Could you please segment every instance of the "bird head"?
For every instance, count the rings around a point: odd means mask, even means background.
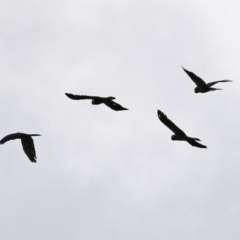
[[[194,91],[196,92],[194,93],[199,93],[199,91],[198,87],[195,87]]]
[[[172,135],[171,138],[173,140],[177,140],[176,135]]]
[[[103,101],[99,99],[93,99],[92,102],[93,105],[98,105],[102,103]]]

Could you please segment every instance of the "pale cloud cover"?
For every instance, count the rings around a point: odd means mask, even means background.
[[[19,139],[0,146],[0,197],[0,239],[7,240],[79,240],[212,240],[239,239],[240,201],[239,125],[240,119],[239,110],[240,14],[240,1],[234,1],[115,1],[65,1],[61,0],[35,1],[2,0],[0,11],[0,77],[1,99],[0,103],[1,119],[1,138],[8,134],[16,132],[36,133],[43,135],[34,139],[38,160],[37,164],[32,164],[24,153]],[[171,141],[172,132],[161,123],[157,116],[157,108],[162,111],[190,136],[200,138],[209,149],[192,148],[188,143]],[[85,95],[114,96],[118,102],[130,111],[116,112],[105,106],[92,106],[90,101],[72,101],[65,96],[66,92]],[[201,94],[194,94],[194,84],[182,69],[182,65],[208,82],[230,78],[234,83],[219,83],[218,87],[225,90]]]

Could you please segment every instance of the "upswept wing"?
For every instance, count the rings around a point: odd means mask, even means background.
[[[161,122],[166,126],[177,135],[182,135],[186,136],[186,134],[178,127],[169,119],[167,117],[164,113],[159,110],[158,111],[158,116]]]
[[[90,100],[94,99],[98,99],[99,97],[94,96],[80,95],[76,95],[68,93],[65,93],[66,96],[73,100],[77,100],[92,99]]]
[[[211,87],[212,86],[217,83],[222,82],[234,82],[231,80],[218,80],[220,81],[216,81],[208,83],[207,82],[207,86]]]
[[[204,80],[203,80],[195,74],[194,73],[187,70],[182,67],[183,69],[187,74],[193,81],[198,87],[205,86],[206,84]]]
[[[127,110],[129,109],[123,107],[119,104],[113,101],[104,101],[104,104],[110,108],[116,111]]]
[[[31,162],[37,162],[36,160],[37,156],[36,158],[36,153],[34,145],[34,143],[33,139],[29,136],[25,136],[21,138],[22,146],[25,153],[27,155]]]
[[[3,144],[8,141],[17,139],[21,138],[24,134],[20,133],[12,133],[14,134],[10,134],[6,136],[2,139],[1,138],[0,144]]]

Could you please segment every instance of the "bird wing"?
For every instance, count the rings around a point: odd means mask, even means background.
[[[178,127],[169,119],[167,117],[164,113],[159,110],[158,111],[158,116],[161,122],[165,125],[172,131],[177,135],[182,135],[186,136],[186,134]]]
[[[10,134],[6,136],[2,139],[1,138],[0,144],[3,144],[8,141],[17,139],[21,137],[21,136],[25,134],[21,133],[12,133],[14,134]]]
[[[222,82],[232,82],[232,80],[218,80],[220,81],[216,81],[208,83],[207,82],[207,86],[211,87],[212,86],[217,83]]]
[[[81,95],[74,95],[69,93],[65,93],[66,96],[73,100],[78,100],[91,99],[95,99],[100,97],[91,96]]]
[[[104,101],[104,104],[110,108],[116,111],[124,110],[128,110],[128,109],[123,107],[119,104],[113,101],[112,101],[106,100],[108,101]]]
[[[37,156],[36,158],[36,153],[34,145],[34,143],[33,139],[29,136],[23,136],[21,139],[23,149],[26,155],[27,155],[31,162],[37,162],[36,160]]]
[[[189,144],[195,147],[202,148],[208,148],[206,146],[201,144],[195,140],[191,138],[188,138],[187,141]]]
[[[206,84],[204,80],[203,80],[195,74],[194,73],[187,70],[182,67],[183,69],[187,74],[193,81],[198,87],[205,86]]]

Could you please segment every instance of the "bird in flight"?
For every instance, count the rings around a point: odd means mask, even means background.
[[[21,139],[23,149],[26,155],[27,155],[31,162],[37,162],[36,159],[36,153],[33,140],[31,136],[42,136],[38,134],[32,134],[18,133],[14,133],[6,136],[2,139],[0,140],[0,144],[3,144],[8,141],[17,139]]]
[[[116,111],[127,110],[129,109],[123,107],[119,104],[113,101],[116,98],[114,97],[102,97],[94,96],[78,95],[74,95],[69,93],[65,93],[67,97],[68,97],[73,100],[83,100],[88,99],[92,100],[92,104],[94,105],[98,105],[103,103],[104,104],[110,108]]]
[[[173,134],[171,138],[174,142],[174,140],[181,141],[186,141],[191,145],[195,147],[202,148],[208,148],[197,141],[202,141],[197,138],[188,137],[182,130],[178,127],[169,119],[167,117],[164,113],[159,110],[158,110],[157,114],[161,122],[165,125],[172,131],[176,134],[174,136]]]
[[[187,74],[193,81],[193,82],[198,86],[194,88],[195,93],[205,93],[210,91],[221,90],[223,90],[218,88],[215,88],[211,87],[217,83],[222,82],[232,82],[232,80],[221,80],[208,83],[207,83],[195,74],[194,73],[187,70],[182,67],[183,69]]]

